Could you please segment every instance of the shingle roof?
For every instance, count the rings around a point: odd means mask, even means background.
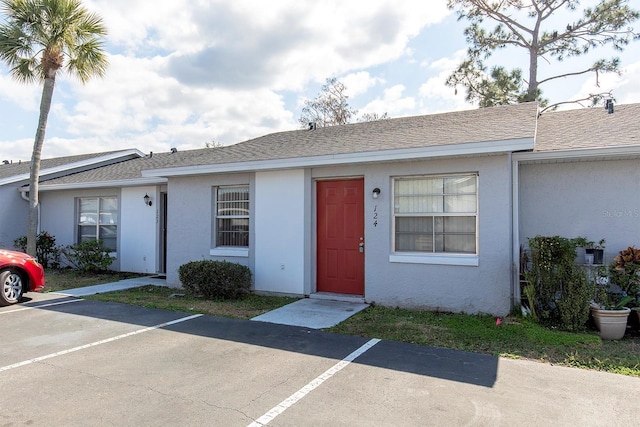
[[[45,185],[117,181],[142,178],[142,170],[148,170],[257,161],[262,161],[343,154],[371,152],[422,147],[454,145],[467,143],[527,139],[533,140],[537,113],[537,103],[521,104],[420,116],[406,117],[370,122],[320,128],[313,130],[297,130],[273,133],[233,145],[215,148],[181,151],[174,153],[155,153],[150,157],[138,158],[47,181]]]
[[[106,152],[86,154],[70,156],[44,159],[41,159],[41,171],[54,168],[62,167],[76,163],[98,158],[125,151],[128,150],[119,150]],[[25,161],[23,162],[15,162],[7,164],[0,164],[0,180],[20,175],[29,174],[31,161]]]
[[[184,155],[198,155],[198,152],[212,149],[187,151],[173,154],[171,153],[153,153],[152,157],[146,156],[132,159],[119,162],[93,169],[43,181],[43,185],[83,183],[133,180],[142,178],[141,174],[142,170],[153,169],[159,167],[168,167],[174,162],[180,162]]]
[[[479,142],[513,140],[534,137],[537,107],[535,103],[522,104],[428,115],[408,117],[319,128],[315,130],[299,130],[274,133],[215,150],[208,149],[191,152],[183,152],[181,160],[167,166],[189,166],[308,157],[371,152],[387,150],[452,145]]]
[[[249,162],[377,152],[426,147],[453,146],[471,143],[527,139],[535,139],[535,152],[636,145],[640,142],[640,104],[617,105],[612,115],[602,108],[587,108],[543,113],[538,119],[536,103],[528,103],[422,116],[408,117],[306,130],[297,130],[273,133],[230,146],[166,153],[156,153],[152,156],[141,157],[49,180],[43,185],[95,183],[142,179],[142,171],[206,165],[221,165]],[[57,166],[105,155],[112,152],[43,160],[43,168]],[[29,173],[29,161],[21,164],[0,165],[0,179],[18,173]]]
[[[587,148],[599,148],[617,146],[636,145],[640,144],[640,104],[615,105],[614,114],[608,114],[605,109],[598,107],[543,113],[538,120],[538,126],[534,151],[544,151],[565,150]]]

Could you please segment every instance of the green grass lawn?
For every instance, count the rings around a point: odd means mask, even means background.
[[[197,313],[241,319],[249,319],[277,308],[281,307],[297,300],[297,298],[250,295],[244,299],[236,301],[222,300],[213,301],[184,295],[181,290],[165,287],[148,285],[140,287],[122,291],[99,294],[84,298],[103,301],[124,303],[143,306],[149,308],[155,308]]]
[[[496,318],[492,316],[443,313],[388,308],[375,306],[369,308],[330,329],[335,332],[449,348],[512,358],[523,358],[561,365],[600,370],[640,377],[640,336],[636,333],[619,341],[602,341],[596,331],[586,331],[582,333],[573,333],[547,329],[525,318],[509,316],[503,319],[501,325],[496,325]]]
[[[640,333],[633,332],[620,341],[602,341],[595,330],[587,330],[582,333],[572,333],[547,329],[519,316],[509,316],[503,319],[501,325],[496,325],[496,318],[492,316],[442,313],[372,306],[330,329],[331,332],[448,348],[512,358],[523,358],[560,365],[599,370],[640,377]],[[88,298],[97,300],[124,303],[148,307],[199,313],[243,319],[248,319],[295,301],[295,298],[272,297],[252,295],[240,301],[209,301],[181,294],[180,290],[151,286],[146,286],[129,290],[96,295]],[[55,286],[77,287],[114,281],[114,275],[88,277],[70,272],[55,274],[48,272],[47,283],[51,283],[49,277],[54,276]]]
[[[114,282],[135,277],[140,277],[141,275],[136,273],[118,272],[109,271],[102,273],[86,273],[71,269],[46,269],[45,274],[45,280],[46,284],[44,292],[51,292],[82,287]]]

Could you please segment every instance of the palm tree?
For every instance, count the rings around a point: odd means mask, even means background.
[[[107,33],[100,17],[84,8],[79,0],[0,0],[1,7],[6,17],[6,23],[0,24],[0,59],[9,66],[12,77],[22,83],[43,82],[43,89],[41,99],[38,125],[35,137],[30,167],[29,196],[29,223],[27,237],[27,252],[32,255],[36,255],[36,238],[38,222],[38,196],[41,153],[57,74],[62,69],[77,77],[84,83],[94,76],[103,76],[108,64],[103,48],[103,38]]]

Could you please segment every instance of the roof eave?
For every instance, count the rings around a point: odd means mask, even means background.
[[[595,160],[599,158],[628,158],[631,156],[640,156],[640,145],[625,145],[623,146],[597,147],[591,148],[580,148],[564,150],[535,151],[531,152],[514,153],[513,160],[524,163],[525,162],[556,161],[583,160]]]
[[[325,166],[331,166],[409,160],[417,160],[433,158],[496,154],[534,149],[534,137],[523,138],[498,141],[489,141],[459,144],[402,149],[327,155],[239,162],[154,169],[141,171],[144,177],[161,177],[184,176],[219,173],[231,173],[285,169]]]
[[[132,187],[150,185],[161,185],[167,183],[167,179],[160,177],[151,177],[149,178],[141,178],[120,180],[93,182],[54,184],[40,184],[39,189],[40,192],[53,191],[87,189],[121,187]],[[29,191],[29,186],[24,186],[19,189],[19,191]]]
[[[114,153],[80,161],[41,170],[39,175],[40,179],[47,178],[57,175],[62,176],[73,172],[77,172],[90,169],[130,158],[144,157],[145,154],[136,149],[129,149]],[[30,174],[26,173],[13,176],[8,178],[0,179],[0,186],[30,179]]]

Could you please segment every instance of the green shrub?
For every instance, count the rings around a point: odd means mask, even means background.
[[[589,302],[594,294],[594,288],[587,278],[586,274],[575,264],[576,250],[576,241],[558,236],[537,236],[528,240],[531,253],[531,269],[526,274],[526,278],[529,284],[534,287],[535,312],[540,323],[547,326],[573,331],[584,329],[589,313]]]
[[[110,256],[110,249],[103,245],[102,240],[87,240],[77,244],[67,246],[61,249],[61,253],[65,256],[71,266],[79,270],[88,272],[105,271],[111,265],[115,258]]]
[[[595,291],[595,287],[589,282],[585,272],[581,270],[576,266],[566,278],[562,285],[561,292],[561,296],[558,301],[558,305],[560,316],[560,327],[565,330],[572,331],[579,331],[584,329],[589,317],[589,305]]]
[[[189,293],[195,295],[199,295],[207,299],[240,299],[250,293],[252,277],[251,272],[249,268],[240,264],[223,261],[203,260],[190,262],[179,267],[179,277],[185,290]]]
[[[36,256],[39,262],[46,268],[52,267],[53,268],[59,268],[60,264],[60,247],[55,244],[55,237],[45,231],[43,231],[36,236]],[[18,251],[27,252],[27,236],[22,236],[14,239],[14,246]]]
[[[620,251],[609,267],[609,277],[612,284],[618,287],[622,296],[629,296],[635,300],[633,306],[640,306],[640,249],[630,246],[628,248]]]

